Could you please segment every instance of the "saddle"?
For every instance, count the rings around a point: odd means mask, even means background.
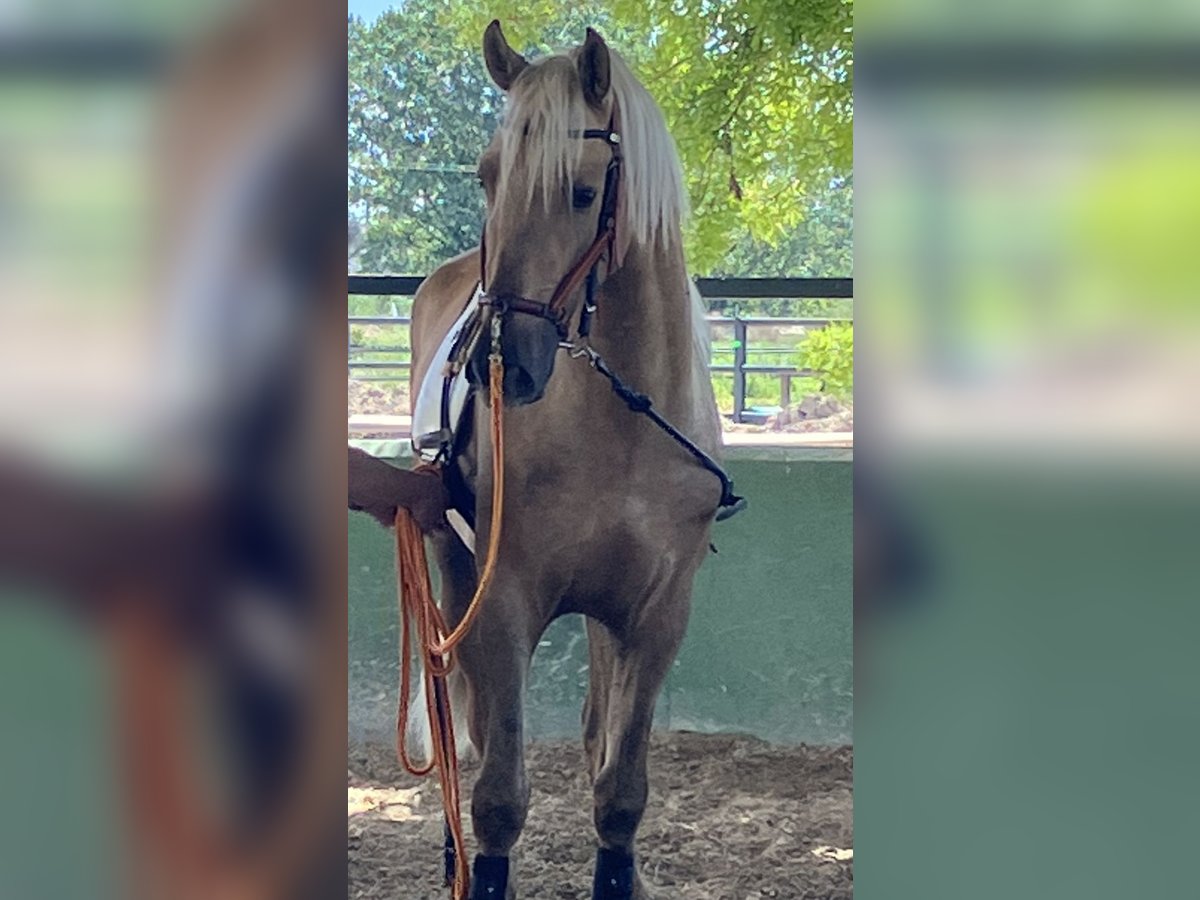
[[[422,461],[450,463],[471,394],[471,387],[467,380],[465,366],[452,364],[451,357],[465,358],[466,354],[456,354],[462,342],[476,333],[482,311],[480,305],[481,289],[478,285],[454,323],[443,338],[430,362],[414,399],[411,430],[413,450]],[[467,548],[475,554],[475,535],[472,525],[473,509],[463,498],[447,509],[447,519]],[[452,500],[457,500],[462,492],[451,490]]]
[[[427,368],[413,403],[411,432],[414,452],[425,462],[435,462],[443,453],[445,447],[453,443],[470,391],[464,368],[453,369],[450,364],[450,357],[457,344],[474,324],[480,314],[479,298],[480,290],[478,286],[457,319],[443,338]]]

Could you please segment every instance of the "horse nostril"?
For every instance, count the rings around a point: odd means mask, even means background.
[[[524,398],[532,395],[536,390],[536,386],[532,377],[523,369],[517,369],[515,377],[515,391],[518,397]]]
[[[536,381],[524,368],[514,367],[506,371],[504,382],[505,400],[518,405],[532,402],[539,398],[540,394]]]

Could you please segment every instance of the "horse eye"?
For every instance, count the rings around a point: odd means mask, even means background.
[[[587,209],[593,202],[595,197],[595,193],[594,189],[584,186],[576,186],[573,192],[573,204],[576,209]]]

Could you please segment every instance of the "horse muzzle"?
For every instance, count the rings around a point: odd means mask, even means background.
[[[504,370],[502,386],[504,403],[509,406],[529,405],[542,398],[552,373],[560,339],[559,330],[551,320],[530,316],[517,316],[507,313],[503,315],[500,342]],[[489,384],[489,360],[491,345],[486,327],[470,358],[467,369],[468,382],[477,388]]]

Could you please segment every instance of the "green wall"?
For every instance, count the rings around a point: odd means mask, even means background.
[[[747,732],[772,741],[829,744],[850,743],[852,727],[852,480],[849,451],[770,448],[729,450],[727,467],[750,504],[748,511],[714,528],[714,541],[720,553],[710,556],[698,575],[688,636],[656,710],[658,725],[663,728]],[[361,513],[349,514],[349,725],[351,738],[390,736],[394,727],[397,672],[397,634],[393,555],[390,535]],[[548,630],[535,656],[527,710],[529,733],[536,737],[576,736],[586,679],[586,647],[582,619],[567,616]],[[362,442],[366,448],[383,457],[399,455],[395,442]]]

